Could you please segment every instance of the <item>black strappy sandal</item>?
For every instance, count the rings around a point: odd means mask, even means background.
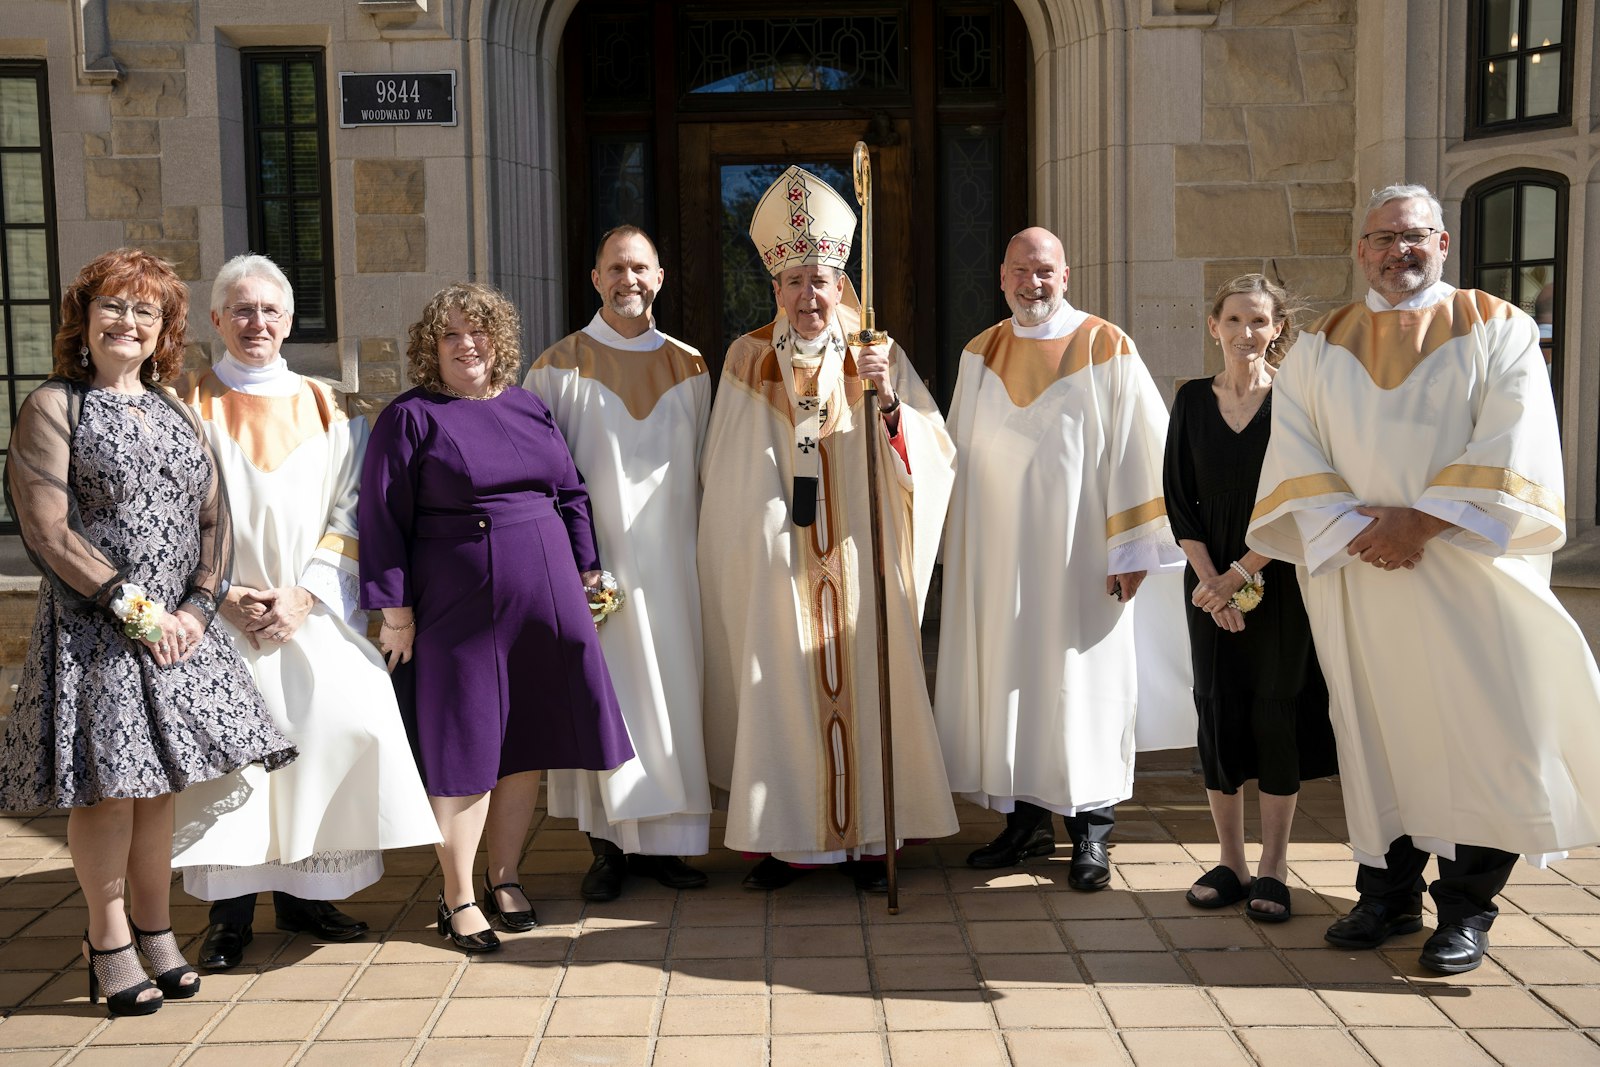
[[[132,926],[139,952],[157,971],[153,979],[166,1000],[192,999],[198,993],[201,983],[198,970],[185,959],[180,950],[171,927],[160,931],[148,932]],[[185,977],[194,976],[193,981],[185,982]]]
[[[110,1016],[143,1016],[152,1014],[160,1009],[165,999],[160,995],[140,1000],[144,991],[157,989],[156,984],[145,973],[139,962],[133,942],[116,949],[102,950],[94,948],[85,932],[83,943],[88,952],[88,976],[90,1005],[99,1003],[102,987],[116,986],[115,990],[106,994],[105,1001]]]

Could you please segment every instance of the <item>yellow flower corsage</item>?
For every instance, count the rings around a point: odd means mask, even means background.
[[[120,587],[117,597],[110,603],[110,610],[123,624],[123,631],[126,637],[154,642],[160,640],[162,633],[160,622],[166,613],[163,606],[149,596],[143,587],[134,583],[125,583]]]
[[[589,608],[597,630],[605,619],[618,610],[624,605],[626,598],[615,577],[608,571],[602,571],[598,586],[586,590]]]
[[[1236,562],[1231,567],[1237,572],[1245,576],[1244,585],[1230,597],[1230,603],[1242,613],[1247,613],[1260,605],[1264,597],[1265,578],[1262,572],[1251,574],[1245,572],[1243,567]]]

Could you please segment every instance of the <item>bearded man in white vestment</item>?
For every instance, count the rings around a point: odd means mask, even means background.
[[[328,904],[371,885],[383,875],[381,849],[433,843],[440,839],[382,662],[365,635],[365,613],[358,610],[356,503],[367,430],[365,419],[348,420],[328,386],[290,371],[279,350],[294,321],[293,290],[280,269],[265,256],[243,255],[226,262],[213,285],[211,318],[227,352],[214,366],[179,383],[179,397],[196,409],[217,459],[235,526],[233,582],[217,611],[279,728],[299,746],[305,761],[271,776],[252,766],[178,794],[173,865],[183,868],[187,892],[213,902],[198,964],[209,971],[235,967],[250,940],[257,891],[273,890],[276,926],[336,942],[359,938],[368,926]]]
[[[878,479],[887,576],[888,657],[891,683],[898,838],[936,839],[956,831],[957,822],[930,713],[920,645],[920,617],[952,478],[954,451],[937,409],[903,349],[892,342],[849,350],[844,339],[860,325],[843,271],[857,224],[853,210],[822,179],[791,166],[759,201],[749,232],[771,274],[780,311],[774,322],[733,342],[727,354],[702,464],[703,495],[698,552],[706,646],[706,740],[710,778],[727,802],[726,847],[765,856],[743,883],[753,889],[779,889],[813,866],[842,863],[863,890],[887,890],[883,855],[901,841],[888,841],[883,821],[875,592],[870,544],[865,434],[880,434]],[[870,379],[878,391],[882,425],[866,423],[862,386]]]
[[[708,878],[680,858],[708,851],[710,803],[703,746],[700,607],[695,552],[699,499],[699,464],[710,408],[710,380],[699,351],[657,330],[650,310],[665,278],[655,244],[641,229],[625,224],[602,236],[590,278],[603,303],[590,324],[540,354],[522,383],[547,403],[585,480],[600,551],[625,596],[624,606],[601,625],[600,642],[636,756],[612,771],[550,770],[547,799],[551,815],[576,818],[596,857],[579,890],[584,899],[603,902],[619,896],[627,874],[646,875],[675,890],[703,886]]]
[[[1447,975],[1479,967],[1498,908],[1494,902],[1520,853],[1537,865],[1600,839],[1600,675],[1583,635],[1549,590],[1549,554],[1565,541],[1563,477],[1555,411],[1536,324],[1524,311],[1485,292],[1455,288],[1440,279],[1450,243],[1438,201],[1421,186],[1392,186],[1373,194],[1356,251],[1370,288],[1365,300],[1336,310],[1303,331],[1275,380],[1272,430],[1247,543],[1260,553],[1297,563],[1317,651],[1329,687],[1350,839],[1359,863],[1356,906],[1327,930],[1326,939],[1340,948],[1368,948],[1421,927],[1422,873],[1431,852],[1441,875],[1430,887],[1439,923],[1421,951],[1422,966]]]
[[[973,802],[1007,814],[1006,827],[994,841],[970,853],[968,864],[985,870],[1053,853],[1052,813],[1061,814],[1074,847],[1068,885],[1095,892],[1111,880],[1107,843],[1115,823],[1115,804],[1131,796],[1142,673],[1165,677],[1142,686],[1170,704],[1187,700],[1188,668],[1179,654],[1182,607],[1166,601],[1131,604],[1150,571],[1177,567],[1183,560],[1167,521],[1161,480],[1168,411],[1131,339],[1115,325],[1072,307],[1065,299],[1069,271],[1060,239],[1036,226],[1011,239],[1001,269],[1001,287],[1013,315],[970,342],[962,355],[949,420],[960,458],[946,533],[935,714],[952,787]],[[1135,614],[1147,605],[1167,616],[1174,638],[1136,654]]]

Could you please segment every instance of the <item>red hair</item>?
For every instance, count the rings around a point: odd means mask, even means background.
[[[96,296],[126,294],[159,304],[163,315],[153,354],[140,368],[140,380],[150,384],[158,370],[160,381],[171,382],[181,373],[185,361],[188,319],[188,289],[168,262],[137,248],[121,248],[102,254],[86,265],[62,295],[61,324],[54,338],[53,372],[60,377],[83,382],[92,380],[94,368],[81,366],[82,351],[87,347],[89,303]]]

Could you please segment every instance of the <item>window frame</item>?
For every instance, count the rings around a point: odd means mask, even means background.
[[[338,339],[338,316],[335,267],[336,237],[333,228],[333,195],[329,117],[329,91],[324,53],[320,48],[261,47],[240,49],[246,176],[246,208],[250,249],[271,256],[266,247],[264,203],[274,200],[301,201],[311,198],[305,193],[266,194],[261,189],[259,138],[263,130],[303,131],[311,127],[287,123],[267,125],[260,123],[256,75],[257,66],[266,62],[308,61],[312,67],[316,91],[319,191],[322,246],[321,270],[325,324],[320,330],[307,328],[297,310],[301,302],[296,292],[297,315],[285,343],[329,343]],[[292,284],[296,284],[299,262],[284,263],[274,258]]]
[[[50,322],[48,358],[50,369],[44,374],[17,374],[13,372],[17,350],[13,337],[14,317],[8,312],[13,305],[10,295],[9,244],[3,239],[13,225],[0,218],[0,307],[6,311],[0,324],[6,357],[0,365],[0,378],[4,381],[5,395],[3,402],[9,406],[10,424],[14,428],[18,403],[15,398],[14,382],[42,383],[53,374],[55,332],[60,328],[61,285],[53,161],[48,66],[45,60],[0,59],[0,77],[31,77],[35,83],[39,134],[38,154],[40,158],[48,293],[46,304]],[[20,528],[14,517],[0,517],[0,534],[17,534]],[[9,440],[0,441],[0,466],[9,456]],[[17,149],[0,149],[0,154],[19,154]],[[21,228],[34,229],[37,224],[16,224]],[[34,299],[26,302],[35,307],[39,301]]]
[[[1483,11],[1488,0],[1471,0],[1468,6],[1466,64],[1467,101],[1464,138],[1468,140],[1521,132],[1563,127],[1572,125],[1573,68],[1577,59],[1572,41],[1576,25],[1576,4],[1571,0],[1562,0],[1562,40],[1551,48],[1560,50],[1562,67],[1556,112],[1526,118],[1519,113],[1527,100],[1526,88],[1529,55],[1547,50],[1543,48],[1520,48],[1511,52],[1488,54],[1485,41],[1488,32]],[[1488,62],[1515,58],[1518,62],[1518,117],[1491,122],[1484,119],[1483,94],[1486,90],[1483,68]],[[1519,8],[1518,39],[1524,39],[1529,8],[1524,0]]]

